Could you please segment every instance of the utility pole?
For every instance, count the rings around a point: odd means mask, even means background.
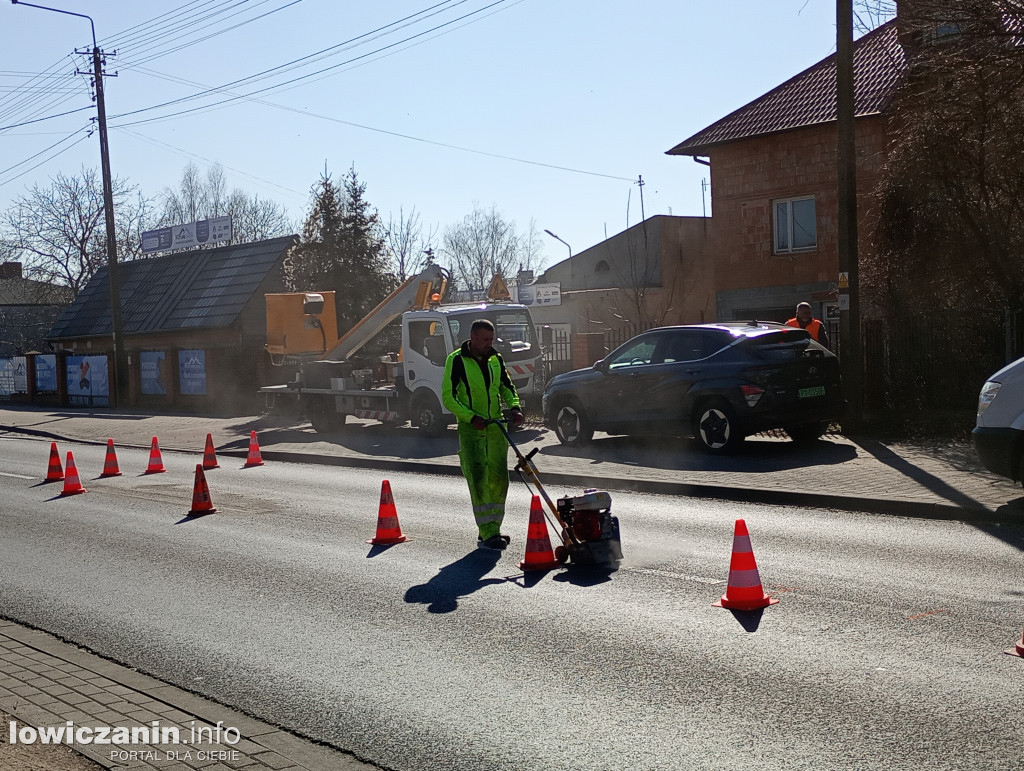
[[[87,19],[91,24],[93,44],[92,51],[93,69],[92,74],[97,105],[97,119],[100,142],[102,183],[103,187],[109,287],[112,313],[112,335],[114,386],[111,396],[112,406],[125,407],[128,401],[128,366],[121,312],[117,271],[117,246],[105,108],[103,70],[104,55],[97,46],[93,20],[88,15],[23,2],[19,0],[11,0],[12,3]]]
[[[862,422],[863,404],[863,368],[860,324],[856,179],[855,100],[853,61],[853,15],[852,0],[837,0],[837,121],[838,131],[837,164],[838,235],[840,338],[840,355],[843,383],[847,406],[844,428],[857,426]]]

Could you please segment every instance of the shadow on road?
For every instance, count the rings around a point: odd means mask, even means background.
[[[459,597],[464,597],[488,585],[506,583],[505,579],[497,578],[484,578],[497,564],[502,552],[490,550],[477,549],[454,562],[441,568],[438,574],[425,583],[408,588],[404,598],[406,602],[426,605],[429,613],[448,613],[457,609]]]

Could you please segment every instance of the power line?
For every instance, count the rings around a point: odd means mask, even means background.
[[[32,124],[59,117],[72,114],[86,110],[92,110],[92,106],[88,106],[64,112],[57,114],[5,126],[0,127],[0,131],[6,131],[6,130]]]
[[[337,64],[270,86],[206,105],[175,113],[174,117],[192,113],[278,89],[336,69],[426,35],[506,2],[508,0],[495,0],[488,5],[470,12],[462,16],[396,42]],[[207,93],[199,93],[112,116],[112,120],[122,118],[205,97]],[[218,93],[233,85],[252,80],[258,76],[234,81],[209,89]],[[121,125],[138,125],[167,117],[160,116],[156,118]]]
[[[87,132],[76,141],[41,161],[37,164],[6,180],[0,180],[0,188],[13,182],[52,160],[65,152],[69,151],[90,136]],[[46,149],[48,150],[67,140],[83,129],[80,129],[59,142]],[[19,163],[0,173],[5,173],[31,160],[27,159]]]
[[[298,4],[301,0],[293,0],[284,5],[231,26],[187,43],[183,43],[172,48],[157,52],[135,61],[130,60],[123,65],[125,69],[130,69],[176,52],[219,36]]]

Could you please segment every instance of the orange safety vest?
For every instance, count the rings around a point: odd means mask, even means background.
[[[822,323],[816,319],[812,319],[805,328],[815,341],[820,342],[820,333],[823,327]],[[792,318],[785,323],[789,326],[799,328],[800,328],[800,324],[797,318]]]

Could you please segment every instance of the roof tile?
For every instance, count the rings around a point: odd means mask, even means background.
[[[704,155],[710,147],[738,140],[785,131],[836,120],[836,55],[834,54],[673,147],[667,155]],[[898,42],[896,20],[891,20],[854,42],[855,115],[862,116],[877,114],[884,110],[894,94],[905,68],[904,53]]]

